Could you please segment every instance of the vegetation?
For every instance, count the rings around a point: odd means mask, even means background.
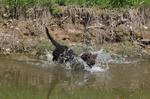
[[[60,6],[71,5],[78,5],[83,6],[94,7],[111,8],[116,8],[125,7],[140,6],[145,5],[143,6],[150,5],[150,0],[0,0],[0,3],[5,5],[9,5],[12,9],[13,10],[12,12],[16,15],[12,17],[16,18],[17,16],[17,9],[20,9],[21,6],[23,9],[31,7],[35,7],[39,6],[37,7],[44,6],[49,7],[49,9],[52,15],[56,17],[57,17],[61,16],[62,10],[60,7]]]
[[[40,41],[42,42],[38,44],[40,45],[37,46],[37,49],[39,49],[43,51],[45,50],[49,50],[48,51],[53,49],[53,45],[47,41]]]
[[[92,7],[99,7],[114,8],[125,7],[142,6],[150,5],[150,0],[0,0],[0,4],[9,5],[8,8],[10,8],[9,11],[4,11],[7,13],[2,16],[7,15],[13,19],[14,18],[18,19],[18,16],[21,15],[25,17],[26,18],[30,17],[30,13],[31,14],[31,18],[36,19],[36,14],[39,15],[39,14],[42,15],[42,13],[37,13],[38,11],[36,8],[41,7],[49,7],[48,11],[47,9],[45,10],[50,12],[53,16],[60,16],[62,12],[61,6],[72,5],[76,5]],[[127,43],[121,43],[120,46],[117,51],[119,54],[126,55],[126,54],[129,56],[133,54],[131,53],[135,53],[136,54],[141,51],[139,46],[137,47],[136,47],[131,44]],[[49,50],[52,48],[51,45],[49,47],[49,43],[45,42],[41,42],[36,48],[37,51],[38,49],[38,52],[43,52],[46,50],[44,49]],[[83,20],[86,15],[87,14],[83,15],[79,15],[79,16],[81,20],[79,21],[85,21]],[[148,19],[148,17],[146,18],[144,16],[145,12],[142,13],[141,18],[141,19]],[[58,23],[60,22],[61,24],[63,18],[61,19],[58,18]],[[101,37],[98,43],[98,44],[103,43]],[[76,33],[77,35],[75,36],[81,36]],[[40,10],[39,12],[41,11],[42,12],[44,10]],[[29,9],[29,8],[33,8],[34,9]],[[110,19],[107,19],[110,21],[111,17]],[[145,21],[141,21],[141,23],[143,22]],[[56,21],[53,22],[57,23]],[[16,10],[19,9],[19,11]],[[145,15],[146,16],[148,16],[149,15]],[[0,19],[0,20],[4,20],[2,19]],[[138,48],[137,49],[137,50],[134,49]],[[20,11],[21,13],[18,12]],[[89,14],[88,12],[87,15]],[[86,19],[85,22],[86,24]],[[129,36],[128,34],[127,36]],[[34,8],[35,7],[35,10]],[[115,22],[115,19],[114,20]]]
[[[67,5],[71,5],[76,4],[74,5],[89,6],[97,6],[112,7],[123,7],[130,6],[128,7],[139,5],[149,5],[150,3],[150,1],[148,0],[0,0],[3,4],[7,4],[13,6],[50,6],[48,7],[52,8],[59,5],[62,6]]]
[[[13,7],[13,11],[14,13],[18,12],[15,10],[20,9],[20,7],[26,8],[30,7],[34,7],[39,6],[37,7],[44,6],[49,7],[51,14],[55,16],[60,16],[62,12],[62,8],[61,10],[60,6],[71,5],[78,5],[83,6],[94,7],[111,8],[116,8],[125,7],[140,6],[145,5],[143,6],[150,5],[150,0],[0,0],[0,3],[5,5],[9,5],[12,9]]]
[[[142,46],[137,45],[133,45],[132,43],[128,41],[123,41],[125,42],[120,43],[120,45],[117,50],[117,53],[123,56],[127,56],[126,55],[129,57],[133,57],[140,56],[142,52],[141,47]]]

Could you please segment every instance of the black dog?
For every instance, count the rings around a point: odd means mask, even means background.
[[[49,33],[47,26],[46,29],[46,33],[48,37],[51,41],[52,43],[55,47],[55,48],[52,54],[53,54],[53,61],[56,61],[60,63],[69,62],[67,61],[75,63],[76,60],[74,60],[78,58],[75,58],[79,56],[78,55],[74,53],[74,51],[67,46],[59,44],[57,41],[55,41]],[[79,57],[86,62],[89,67],[92,67],[95,63],[96,55],[94,55],[90,53],[84,53]]]
[[[52,54],[53,54],[53,61],[58,61],[60,63],[66,62],[71,60],[76,56],[77,56],[73,51],[73,50],[64,45],[59,44],[58,42],[53,39],[49,33],[47,26],[46,28],[46,33],[48,37],[51,41],[54,46],[55,46],[55,48]]]

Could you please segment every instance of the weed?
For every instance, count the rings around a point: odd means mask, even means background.
[[[135,57],[140,55],[142,51],[141,52],[141,47],[138,45],[134,45],[130,42],[129,41],[125,41],[121,43],[120,44],[117,50],[117,53],[123,55],[121,56]]]
[[[53,5],[57,5],[62,6],[73,4],[85,6],[99,6],[114,7],[123,7],[130,6],[128,7],[139,5],[148,5],[150,4],[150,0],[0,0],[1,3],[2,1],[2,4],[7,4],[11,6],[32,6],[30,7],[35,6],[49,6],[53,8]]]
[[[45,55],[46,51],[49,51],[53,49],[53,45],[47,41],[43,41],[40,43],[39,44],[36,48],[36,54],[39,55]]]

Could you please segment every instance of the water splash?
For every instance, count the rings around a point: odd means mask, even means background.
[[[99,51],[94,51],[90,53],[95,54],[97,54],[96,62],[94,66],[91,67],[93,68],[89,68],[89,67],[86,63],[86,62],[81,59],[79,59],[80,61],[78,62],[82,63],[83,67],[84,65],[84,70],[92,72],[104,72],[108,70],[109,70],[109,64],[127,64],[136,63],[140,60],[130,60],[130,61],[125,58],[124,58],[120,55],[112,53],[109,53],[102,49]]]
[[[83,60],[82,59],[80,56],[76,57],[74,57],[74,59],[68,62],[65,62],[65,69],[81,70],[84,70],[90,72],[104,72],[108,70],[109,70],[109,65],[107,65],[111,63],[116,64],[124,64],[136,62],[138,61],[128,61],[124,58],[116,54],[109,53],[102,49],[99,51],[90,52],[93,54],[97,54],[96,62],[95,65],[91,66],[93,67],[88,66],[86,62]],[[47,56],[47,60],[51,62],[52,56],[50,53],[47,53],[46,56]],[[83,54],[82,52],[81,55]]]
[[[109,69],[107,62],[110,58],[111,59],[111,57],[109,55],[109,54],[104,53],[103,50],[99,50],[101,51],[93,52],[91,53],[93,54],[97,54],[96,63],[96,64],[91,67],[88,65],[87,64],[81,57],[74,57],[74,58],[71,62],[67,62],[66,65],[66,69],[68,69],[81,70],[81,69],[86,71],[93,72],[104,72]]]

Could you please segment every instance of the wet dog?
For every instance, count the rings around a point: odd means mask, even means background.
[[[83,54],[79,56],[75,53],[74,52],[73,50],[68,47],[69,46],[59,44],[58,42],[54,40],[52,36],[50,34],[47,27],[46,28],[46,33],[48,37],[51,41],[52,43],[55,47],[55,48],[52,54],[53,56],[53,61],[56,61],[60,63],[69,62],[75,63],[75,61],[76,57],[80,57],[83,61],[85,61],[88,66],[91,67],[95,64],[96,56],[96,55],[91,54],[93,53],[83,53]]]
[[[88,52],[84,52],[86,53],[83,53],[80,57],[86,62],[89,67],[93,67],[91,66],[95,65],[97,56],[97,54],[93,54]]]

